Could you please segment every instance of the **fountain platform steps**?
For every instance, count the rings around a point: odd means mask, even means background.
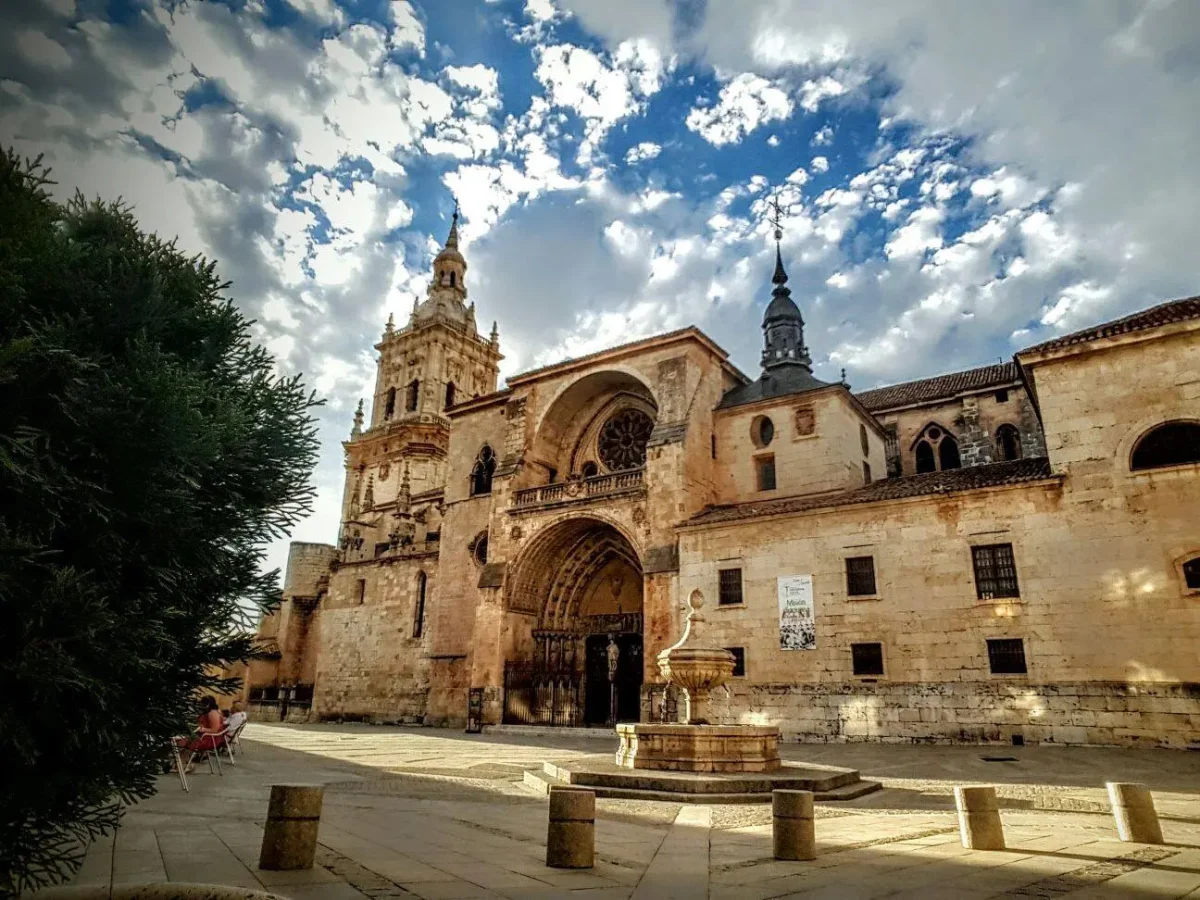
[[[592,789],[600,799],[647,800],[680,803],[726,804],[770,802],[772,789],[811,790],[818,801],[838,801],[851,800],[881,789],[880,783],[861,779],[858,770],[784,762],[778,770],[765,773],[700,773],[630,769],[616,765],[611,756],[575,758],[567,762],[544,762],[540,770],[525,770],[523,783],[539,793],[546,794],[552,786],[570,785]]]

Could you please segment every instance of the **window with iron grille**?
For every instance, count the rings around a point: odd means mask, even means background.
[[[851,596],[868,596],[875,595],[876,591],[875,573],[872,556],[846,558],[847,593]]]
[[[718,605],[738,605],[743,603],[742,576],[742,568],[719,569],[719,586]]]
[[[972,547],[974,571],[978,598],[982,600],[1020,596],[1012,545],[1007,543]]]
[[[881,643],[872,642],[870,643],[857,643],[851,644],[853,674],[857,676],[880,676],[884,675],[882,648]]]
[[[774,490],[776,485],[775,461],[773,456],[757,457],[755,461],[757,477],[757,486],[759,491],[765,491]]]
[[[733,677],[741,677],[745,676],[745,649],[742,647],[730,647],[725,649],[733,655],[735,660],[734,669],[732,673]]]
[[[1027,674],[1027,667],[1023,643],[1023,639],[987,639],[989,665],[991,674]]]

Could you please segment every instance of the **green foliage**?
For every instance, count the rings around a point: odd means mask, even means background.
[[[85,841],[115,826],[122,805],[150,796],[169,739],[192,723],[198,691],[222,687],[214,667],[252,655],[248,616],[278,600],[278,572],[261,573],[265,546],[309,511],[313,492],[309,479],[318,451],[312,396],[296,378],[279,377],[269,354],[250,339],[250,324],[226,298],[212,262],[184,256],[171,244],[144,233],[124,206],[76,199],[64,207],[51,200],[43,167],[3,152],[0,156],[0,893],[56,880],[77,864]]]

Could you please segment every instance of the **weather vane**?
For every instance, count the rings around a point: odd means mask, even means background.
[[[455,195],[452,192],[452,199],[454,203],[453,217],[456,222],[459,217],[459,204]]]
[[[768,221],[774,228],[774,236],[777,243],[782,240],[782,218],[783,214],[779,199],[779,191],[777,188],[774,194],[768,205],[773,215],[768,217]]]

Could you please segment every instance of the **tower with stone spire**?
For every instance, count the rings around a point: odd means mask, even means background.
[[[346,486],[343,510],[343,534],[357,529],[381,544],[387,541],[397,503],[411,505],[414,517],[420,515],[419,502],[423,495],[434,499],[444,484],[451,421],[446,411],[455,405],[496,390],[500,359],[499,337],[494,325],[490,337],[478,334],[473,303],[468,305],[467,263],[459,247],[459,210],[456,202],[447,239],[433,261],[432,275],[423,300],[415,301],[406,325],[398,328],[391,314],[375,347],[378,353],[375,391],[366,420],[357,417],[350,440],[344,444],[346,456]],[[352,509],[355,490],[373,483],[373,511],[364,502]],[[431,532],[437,529],[429,519]]]

